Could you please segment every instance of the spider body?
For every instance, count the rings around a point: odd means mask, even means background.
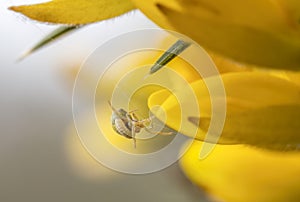
[[[113,111],[112,113],[111,120],[113,130],[120,135],[125,137],[129,139],[133,139],[135,149],[136,147],[136,142],[135,135],[140,132],[143,128],[148,132],[154,134],[170,134],[172,133],[156,132],[149,130],[148,125],[151,125],[151,118],[143,119],[139,120],[137,116],[134,112],[136,110],[128,112],[125,110],[121,108],[120,109],[116,109],[112,106],[110,102],[109,103]]]
[[[120,135],[125,137],[129,139],[133,139],[135,149],[136,147],[136,142],[135,135],[140,132],[141,132],[141,129],[146,127],[146,124],[151,122],[150,118],[141,120],[140,121],[134,112],[135,111],[128,112],[125,110],[121,108],[120,109],[116,109],[109,103],[113,111],[112,113],[111,120],[113,130]]]
[[[114,131],[123,136],[130,139],[134,138],[133,135],[133,131],[134,133],[138,133],[142,130],[141,129],[145,127],[145,125],[139,122],[136,115],[133,112],[129,113],[125,111],[125,110],[121,108],[115,111],[115,109],[112,114],[111,120]],[[134,124],[134,128],[133,126]]]

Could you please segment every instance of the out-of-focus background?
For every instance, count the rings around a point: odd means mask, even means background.
[[[13,0],[9,1],[2,1],[0,11],[1,15],[0,22],[1,29],[0,46],[1,55],[0,64],[0,134],[0,202],[67,201],[77,202],[82,201],[128,201],[132,202],[139,201],[190,202],[207,201],[202,193],[185,178],[176,164],[162,171],[153,174],[136,176],[117,173],[104,167],[91,158],[80,144],[73,127],[72,116],[72,77],[68,77],[70,68],[80,64],[89,53],[102,43],[115,35],[132,30],[153,27],[156,26],[138,11],[130,13],[116,19],[88,26],[19,62],[15,62],[23,51],[29,48],[57,26],[43,24],[29,20],[7,9],[10,5],[16,5],[39,2],[40,1]]]

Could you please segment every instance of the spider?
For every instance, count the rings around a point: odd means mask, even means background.
[[[139,120],[137,116],[134,112],[138,110],[129,111],[129,112],[121,108],[120,109],[116,109],[112,106],[110,102],[109,103],[109,104],[113,111],[111,118],[112,127],[114,131],[118,133],[120,135],[125,137],[129,139],[133,139],[134,148],[136,148],[136,140],[135,135],[140,132],[143,128],[148,132],[152,134],[161,134],[168,135],[173,134],[170,132],[156,132],[152,131],[149,129],[149,125],[151,125],[152,121],[151,122],[151,117],[144,119]]]

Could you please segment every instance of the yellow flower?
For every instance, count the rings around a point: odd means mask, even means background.
[[[226,119],[222,135],[218,142],[222,144],[238,144],[243,143],[274,149],[285,149],[287,145],[291,148],[296,147],[300,144],[300,138],[299,134],[300,126],[298,123],[300,116],[300,86],[291,81],[273,75],[269,72],[232,72],[221,75],[226,92],[227,109],[226,112]],[[201,117],[184,117],[183,123],[179,126],[180,112],[180,108],[188,108],[190,101],[189,97],[177,104],[177,97],[164,90],[156,92],[149,97],[149,107],[160,104],[164,109],[168,118],[167,125],[171,127],[175,130],[192,137],[194,136],[193,131],[195,131],[188,122],[193,122],[195,127],[199,128],[196,138],[203,141],[210,125],[211,115],[211,97],[203,80],[198,80],[190,84],[193,89],[198,100]],[[216,78],[212,77],[204,80],[213,83]]]
[[[299,161],[300,129],[300,77],[298,72],[265,71],[255,69],[262,67],[269,67],[281,69],[300,70],[300,28],[299,24],[300,12],[300,1],[292,0],[255,0],[251,1],[237,0],[226,1],[158,0],[154,1],[122,0],[54,0],[50,2],[28,6],[10,7],[38,21],[76,25],[86,24],[114,17],[127,12],[137,7],[161,27],[181,32],[189,36],[200,44],[215,52],[209,52],[220,71],[226,92],[227,107],[225,125],[221,136],[213,152],[205,159],[199,159],[199,152],[211,122],[211,97],[204,82],[213,83],[219,77],[213,77],[202,79],[194,73],[191,67],[177,58],[173,63],[175,71],[182,75],[189,83],[196,96],[201,115],[184,117],[183,122],[179,125],[182,118],[179,112],[181,108],[189,108],[189,97],[184,98],[181,103],[177,102],[176,97],[167,90],[147,89],[140,94],[136,94],[131,104],[138,105],[141,100],[148,102],[148,106],[140,105],[139,109],[145,109],[158,105],[163,108],[168,118],[166,124],[174,130],[178,131],[187,136],[195,136],[191,131],[197,131],[196,139],[202,141],[195,141],[180,163],[184,172],[191,180],[211,194],[226,201],[297,201],[299,197],[299,181],[300,165]],[[245,67],[215,54],[216,52],[233,59],[254,65],[260,65],[255,68]],[[123,143],[114,142],[121,148]]]
[[[298,201],[300,197],[299,189],[300,185],[300,152],[282,152],[259,149],[243,145],[216,145],[216,147],[206,159],[198,160],[199,150],[202,144],[200,141],[195,141],[188,151],[180,161],[181,167],[188,178],[193,182],[215,198],[221,199],[221,201],[236,202],[281,202],[285,201],[294,202]]]
[[[180,161],[181,168],[188,178],[214,198],[232,202],[264,202],[297,201],[300,196],[298,191],[300,186],[299,180],[300,164],[300,141],[298,121],[300,117],[299,112],[300,94],[299,73],[292,72],[268,71],[246,68],[242,70],[240,65],[214,55],[213,59],[218,68],[222,71],[221,75],[226,92],[227,108],[227,116],[224,129],[218,143],[210,154],[205,159],[199,159],[199,153],[203,147],[203,142],[195,141]],[[193,136],[194,129],[181,127],[178,125],[180,117],[178,113],[181,107],[189,107],[189,97],[178,105],[175,97],[166,91],[162,90],[151,94],[148,102],[150,107],[159,103],[164,109],[168,118],[167,125],[181,132],[186,135]],[[211,114],[211,99],[203,80],[191,81],[191,85],[197,96],[201,113],[197,136],[197,140],[203,140],[206,134]],[[233,67],[229,72],[223,72],[223,67]],[[189,120],[185,119],[183,125],[188,125]],[[214,80],[213,76],[205,80]],[[238,71],[235,71],[234,66]]]
[[[203,46],[207,48],[240,61],[252,64],[276,68],[299,70],[300,66],[300,27],[299,23],[300,13],[300,2],[296,0],[254,0],[250,1],[238,0],[225,1],[219,0],[212,1],[192,0],[149,0],[145,1],[135,0],[91,0],[87,1],[83,0],[54,0],[50,2],[27,6],[11,7],[11,9],[24,14],[35,20],[46,22],[74,25],[90,23],[107,19],[123,14],[135,8],[139,9],[144,13],[152,20],[163,28],[174,30],[187,35]]]
[[[243,113],[249,114],[257,121],[247,128],[248,120],[242,116],[237,118],[241,125],[235,125],[230,122],[221,137],[220,143],[227,145],[217,145],[207,158],[199,160],[199,152],[203,143],[196,140],[180,161],[181,168],[189,179],[215,198],[233,202],[248,201],[266,202],[270,201],[295,201],[298,197],[300,164],[298,151],[282,151],[286,150],[295,150],[299,141],[298,133],[288,124],[279,128],[273,114],[267,114],[269,106],[293,106],[299,104],[299,74],[287,72],[263,72],[242,66],[236,63],[213,54],[213,59],[216,63],[223,79],[229,101],[228,114]],[[199,96],[198,100],[204,113],[210,114],[209,96],[204,86],[199,84],[203,81],[196,76],[192,67],[180,58],[176,58],[169,67],[185,77]],[[109,122],[104,122],[107,138],[117,147],[130,152],[138,153],[148,152],[161,146],[163,139],[154,140],[152,147],[148,142],[138,141],[137,151],[132,148],[131,141],[116,135],[112,130]],[[155,101],[161,102],[167,114],[174,113],[174,109],[168,106],[180,107],[172,103],[172,95],[165,101],[161,99],[166,92],[162,90],[158,91],[146,89],[132,98],[131,105],[133,109],[138,105],[148,99],[149,107],[155,105]],[[137,53],[132,56],[130,61],[116,63],[114,68],[126,69],[153,63],[158,55],[154,54],[149,59],[139,60],[142,56]],[[102,143],[95,134],[92,138],[86,138],[92,143],[94,152],[103,147]],[[168,115],[169,122],[167,124],[177,130],[176,120],[171,120],[179,118],[175,112],[175,116]],[[283,122],[293,115],[289,113],[284,114],[284,109],[279,111],[270,111],[280,113]],[[257,128],[259,123],[263,124],[266,117],[270,124],[266,131],[260,132],[265,128]],[[89,123],[89,118],[85,118],[87,125],[87,133],[91,136],[95,133]],[[99,105],[102,117],[108,107],[106,102]],[[295,113],[292,121],[297,128],[298,113]],[[203,139],[204,133],[199,132],[197,139]],[[137,108],[143,112],[147,108],[143,105]],[[257,148],[260,146],[272,149],[272,150]],[[84,162],[78,162],[79,170]],[[237,144],[239,143],[251,144],[253,146]],[[259,114],[250,114],[254,111]],[[108,154],[108,158],[114,158]],[[133,166],[136,162],[130,162]]]

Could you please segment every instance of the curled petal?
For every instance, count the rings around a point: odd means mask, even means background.
[[[225,144],[248,144],[265,147],[274,147],[279,149],[283,149],[300,144],[300,138],[299,134],[300,128],[298,121],[300,117],[300,87],[293,82],[272,75],[268,73],[254,72],[242,72],[238,73],[229,73],[222,75],[222,78],[226,92],[227,107],[225,124],[220,138],[218,143]],[[204,82],[214,83],[215,76],[204,80],[199,80],[190,84],[198,100],[200,112],[200,117],[192,114],[187,118],[183,120],[182,125],[178,124],[181,118],[180,112],[182,107],[189,108],[190,97],[188,97],[179,104],[176,97],[165,91],[160,91],[151,95],[148,101],[150,107],[160,103],[164,109],[168,116],[167,125],[176,130],[190,137],[195,137],[191,132],[193,127],[198,127],[197,139],[204,140],[210,124],[211,116],[211,96]],[[215,106],[218,115],[219,106]],[[160,99],[167,96],[164,102]],[[189,125],[193,122],[193,126]]]

